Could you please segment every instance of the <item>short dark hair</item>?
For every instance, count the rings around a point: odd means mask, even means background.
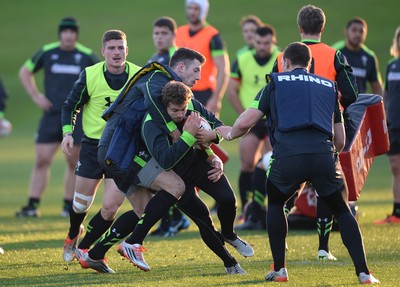
[[[58,32],[60,33],[64,30],[69,29],[76,32],[77,34],[79,31],[79,24],[76,18],[71,17],[67,17],[62,19],[61,20],[58,27]]]
[[[127,39],[126,35],[123,31],[119,30],[108,30],[103,34],[102,41],[102,46],[104,47],[106,43],[107,42],[111,40],[123,40],[127,41]]]
[[[247,23],[252,23],[258,27],[260,27],[264,25],[264,24],[257,16],[253,15],[249,15],[242,17],[242,18],[239,23],[241,27]]]
[[[367,31],[368,28],[367,23],[363,18],[359,17],[355,17],[351,19],[347,22],[346,29],[349,29],[350,26],[355,23],[360,24],[364,26]]]
[[[305,34],[309,34],[314,35],[321,33],[325,25],[326,19],[325,15],[322,9],[318,7],[312,5],[308,5],[301,8],[298,14],[297,19],[298,26],[303,30]]]
[[[179,62],[184,62],[186,66],[187,65],[194,60],[198,60],[201,64],[205,64],[206,58],[202,54],[194,50],[187,48],[180,48],[175,51],[170,60],[170,67],[173,68],[177,66]]]
[[[177,29],[177,25],[175,20],[174,19],[170,17],[164,16],[165,17],[161,17],[155,20],[153,24],[153,27],[167,27],[172,33],[176,34]]]
[[[161,93],[161,100],[167,108],[170,103],[177,105],[179,105],[188,104],[191,100],[193,96],[193,95],[189,87],[184,84],[184,83],[176,81],[169,81],[164,87]]]
[[[275,28],[272,25],[266,24],[262,26],[257,28],[255,32],[255,34],[261,36],[265,36],[270,35],[275,36],[276,34]]]
[[[305,44],[300,42],[293,42],[286,47],[283,54],[283,59],[288,59],[291,61],[292,65],[297,65],[306,68],[310,65],[312,57],[310,48]]]

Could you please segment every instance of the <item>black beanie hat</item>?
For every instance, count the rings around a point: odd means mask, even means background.
[[[59,24],[59,33],[66,29],[70,29],[78,33],[79,31],[79,25],[76,19],[71,17],[67,17],[62,19]]]

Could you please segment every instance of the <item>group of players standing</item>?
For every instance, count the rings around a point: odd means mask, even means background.
[[[17,212],[17,216],[38,216],[38,205],[48,179],[49,167],[62,136],[62,148],[69,162],[66,177],[65,200],[63,213],[70,216],[70,228],[64,246],[64,261],[70,261],[77,258],[82,266],[106,273],[115,272],[107,265],[105,254],[111,245],[132,233],[118,248],[118,252],[142,270],[151,270],[143,257],[143,240],[154,224],[176,205],[198,225],[203,240],[224,263],[227,274],[241,274],[246,273],[225,247],[224,242],[231,244],[245,257],[254,255],[251,246],[235,234],[236,199],[227,179],[223,173],[223,162],[209,150],[202,151],[191,148],[195,142],[219,142],[222,136],[214,130],[222,124],[217,117],[220,111],[222,98],[226,90],[233,106],[239,114],[249,107],[258,91],[265,86],[265,73],[282,71],[279,48],[275,47],[276,37],[274,27],[262,23],[254,16],[244,18],[241,24],[247,45],[238,52],[229,77],[229,61],[218,30],[206,23],[208,0],[186,0],[186,11],[189,24],[177,29],[175,21],[167,16],[154,21],[153,38],[158,51],[143,68],[126,61],[128,50],[126,36],[121,30],[111,30],[104,32],[102,51],[105,61],[99,63],[91,50],[77,43],[78,25],[74,18],[64,18],[59,25],[60,43],[44,46],[33,58],[27,61],[20,71],[21,81],[32,98],[44,111],[36,143],[36,164],[32,174],[28,205]],[[357,92],[364,93],[368,81],[374,94],[383,94],[376,56],[364,46],[367,29],[367,23],[361,18],[350,19],[346,28],[346,42],[336,44],[336,50],[320,42],[326,16],[319,8],[309,5],[301,9],[298,16],[301,39],[312,51],[313,63],[311,72],[337,82],[345,108],[357,99]],[[265,167],[258,161],[271,147],[268,143],[266,120],[260,120],[240,142],[241,168],[239,179],[240,198],[243,207],[248,199],[247,192],[253,189],[254,215],[247,220],[262,219],[265,196]],[[110,155],[110,146],[114,146],[113,135],[120,125],[137,123],[138,119],[120,119],[127,107],[133,107],[137,113],[145,117],[143,127],[132,126],[136,133],[141,134],[143,139],[135,139],[139,152],[134,155],[134,166],[127,170],[132,179],[127,184],[127,174],[112,166],[121,164]],[[320,256],[332,259],[327,245],[329,230],[333,215],[323,202],[319,204],[317,217],[325,237],[320,237],[320,249],[326,252]],[[104,176],[105,193],[102,208],[89,222],[85,237],[77,244],[83,229],[82,223],[93,201],[98,187]],[[207,208],[194,191],[196,185],[216,199],[218,217],[221,223],[221,233],[215,229]],[[33,79],[33,74],[44,66],[46,73],[46,97],[39,92]],[[165,222],[179,222],[175,230],[187,227],[188,221],[179,211],[174,211],[173,217],[167,216]],[[126,196],[134,208],[113,221]],[[199,131],[199,113],[209,121],[214,131]],[[392,170],[396,170],[399,142],[393,139]],[[265,277],[269,281],[288,280],[278,267],[275,274]],[[397,91],[389,84],[396,80],[395,72],[391,67],[385,90]],[[384,222],[396,222],[399,210],[395,200],[394,214]],[[302,20],[310,19],[311,12],[320,16],[318,24]],[[375,280],[366,267],[361,271],[371,283]],[[170,225],[159,227],[161,235],[168,234]],[[332,60],[325,61],[321,54],[332,53]],[[83,132],[79,126],[79,115],[83,113]],[[389,115],[389,126],[396,130],[393,119]],[[90,247],[105,233],[103,237],[91,250]],[[102,117],[107,108],[107,124]],[[71,180],[75,169],[76,180]],[[186,122],[181,124],[188,111]],[[192,91],[196,101],[191,99]]]

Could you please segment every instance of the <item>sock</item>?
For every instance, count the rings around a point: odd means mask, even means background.
[[[69,211],[70,217],[69,215],[70,223],[69,231],[68,235],[71,239],[77,236],[78,235],[81,223],[83,222],[87,214],[87,212],[86,212],[79,214],[77,214],[73,209],[71,204]]]
[[[197,196],[193,196],[185,202],[182,202],[180,206],[183,212],[187,214],[194,222],[198,226],[201,237],[203,241],[224,263],[224,267],[229,267],[234,266],[237,262],[233,256],[228,251],[224,242],[224,239],[221,233],[217,231],[210,216],[209,211],[205,203]],[[238,238],[237,237],[236,233],[232,239]]]
[[[239,177],[239,189],[240,197],[242,205],[242,210],[248,199],[248,193],[251,189],[252,173],[250,172],[245,172],[241,171]]]
[[[254,187],[253,202],[256,204],[253,204],[253,211],[251,215],[251,220],[254,222],[261,221],[264,226],[266,223],[266,216],[265,205],[266,191],[265,187],[266,173],[263,169],[259,168],[256,167],[256,168],[253,175],[253,189]]]
[[[157,221],[161,219],[162,217],[177,200],[174,196],[166,191],[162,190],[155,194],[148,203],[142,216],[135,228],[131,236],[124,241],[129,244],[143,244],[143,241],[149,231],[154,225]]]
[[[92,244],[102,236],[111,225],[113,222],[113,220],[106,220],[102,217],[101,213],[101,209],[90,221],[87,226],[86,234],[79,244],[77,248],[84,249],[89,249]]]
[[[69,210],[69,209],[72,204],[72,200],[64,199],[63,202],[63,210]]]
[[[394,216],[399,217],[400,217],[400,203],[398,203],[394,202],[393,213]]]
[[[168,212],[166,212],[163,216],[161,220],[160,227],[162,230],[167,231],[171,225],[171,219],[172,221],[171,215],[172,211],[170,210],[174,207],[171,207]]]
[[[265,186],[266,178],[266,171],[263,169],[256,167],[254,173],[253,172],[252,182],[253,188],[259,191],[264,197],[265,198],[267,193],[266,190]]]
[[[172,219],[175,220],[181,220],[183,218],[183,214],[174,204],[170,210],[172,209]]]
[[[134,229],[139,220],[138,215],[137,217],[136,213],[132,210],[126,212],[117,218],[114,223],[103,236],[95,245],[89,252],[89,257],[94,260],[99,260],[105,258],[106,253],[113,245],[117,243],[122,239],[129,235]]]
[[[333,214],[331,210],[324,200],[323,200],[318,197],[317,200],[317,229],[319,241],[319,245],[318,250],[324,250],[328,252],[329,252],[329,248],[328,244],[330,233],[332,228],[333,220]]]
[[[259,190],[255,190],[253,202],[253,207],[250,219],[251,221],[256,222],[261,221],[265,226],[266,222],[266,211],[264,203],[265,199],[265,196],[261,195],[263,194],[257,191]]]
[[[38,198],[34,198],[30,197],[28,200],[28,207],[30,208],[37,209],[39,207],[40,203],[40,199]]]

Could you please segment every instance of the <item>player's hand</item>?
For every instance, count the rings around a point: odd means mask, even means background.
[[[203,128],[200,128],[196,135],[197,140],[197,144],[208,144],[216,139],[217,135],[215,130],[207,130]]]
[[[177,142],[180,138],[181,134],[180,130],[177,128],[169,134],[171,138],[173,143]]]
[[[42,109],[42,110],[47,112],[48,111],[52,108],[52,103],[42,94],[36,95],[38,96],[33,97],[33,101],[37,104],[38,107]]]
[[[223,174],[223,163],[221,159],[218,156],[214,155],[211,162],[211,166],[214,168],[209,171],[208,172],[208,179],[214,182],[216,182],[220,179]]]
[[[200,128],[201,122],[200,115],[197,113],[191,113],[186,119],[183,129],[185,130],[194,136],[197,134]]]
[[[227,126],[219,126],[221,127],[217,127],[216,130],[223,138],[227,140],[231,140],[232,139],[228,139],[228,134],[231,132],[232,128],[233,127]]]
[[[71,134],[66,134],[63,139],[61,145],[62,150],[67,156],[71,156],[71,150],[73,147],[74,140]]]

